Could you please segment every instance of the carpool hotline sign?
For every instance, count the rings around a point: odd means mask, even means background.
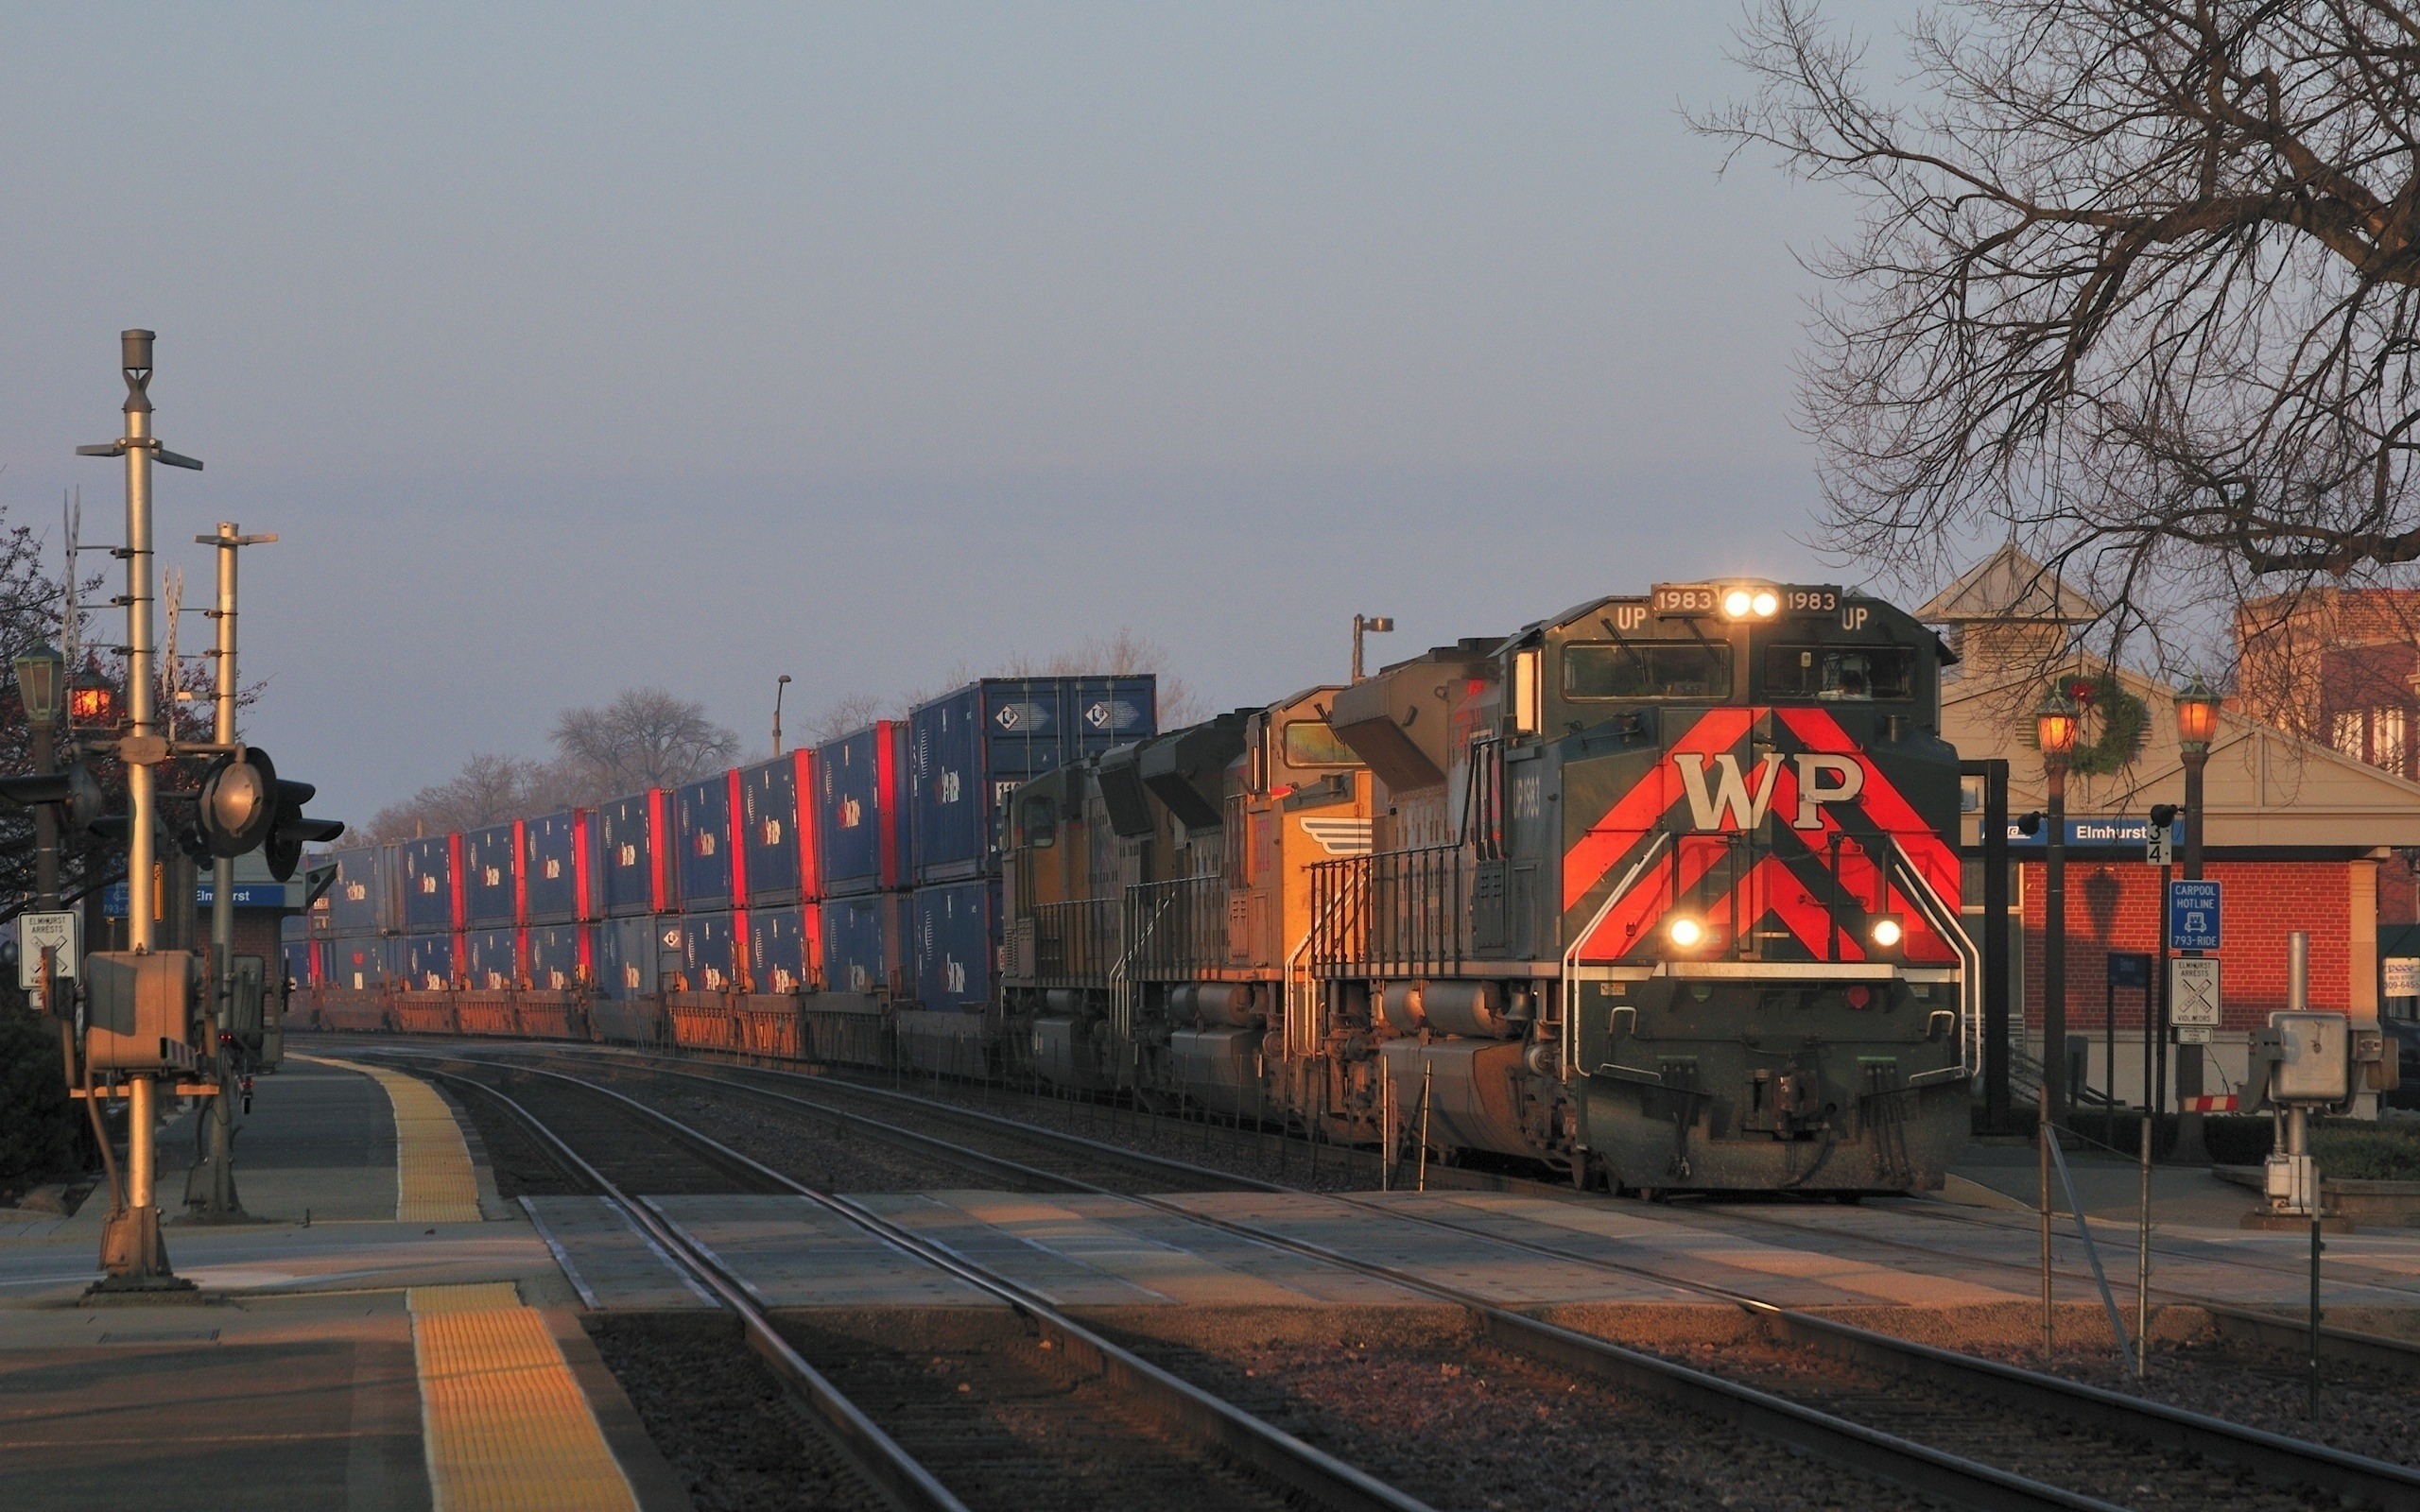
[[[2216,881],[2174,879],[2169,885],[2168,912],[2169,949],[2175,952],[2210,952],[2221,949],[2221,884]]]

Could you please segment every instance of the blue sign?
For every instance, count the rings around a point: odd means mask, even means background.
[[[2065,847],[2073,850],[2131,850],[2138,860],[2153,828],[2146,817],[2097,816],[2081,817],[2069,816],[2066,821]],[[2007,825],[2006,837],[2010,849],[2046,850],[2048,834],[2047,820],[2032,835],[2024,834],[2014,817]],[[2170,844],[2181,847],[2184,842],[2184,821],[2180,818],[2169,825]]]
[[[2152,958],[2149,954],[2114,952],[2106,956],[2106,978],[2108,987],[2149,989],[2152,978]]]
[[[233,904],[239,908],[287,908],[291,906],[288,884],[270,882],[236,883],[232,889]],[[129,911],[129,895],[127,884],[121,881],[106,887],[103,897],[103,914],[111,918],[124,918]],[[197,905],[205,909],[213,906],[215,900],[214,885],[205,881],[197,886]]]
[[[2210,952],[2221,949],[2221,885],[2217,881],[2177,879],[2169,883],[2168,908],[2169,949],[2175,952]]]

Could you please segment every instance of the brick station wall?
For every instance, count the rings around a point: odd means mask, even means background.
[[[2254,1029],[2287,1003],[2287,936],[2297,928],[2310,933],[2310,1005],[2374,1016],[2378,864],[2368,861],[2213,861],[2204,866],[2204,878],[2222,883],[2222,1032]],[[2066,864],[2066,1002],[2070,1032],[2103,1022],[2107,957],[2112,951],[2150,953],[2155,973],[2164,923],[2160,868],[2135,861],[2070,858]],[[2025,1021],[2037,1036],[2042,1022],[2045,904],[2043,863],[2022,862]],[[2125,987],[2118,990],[2117,1023],[2141,1032],[2142,991]]]

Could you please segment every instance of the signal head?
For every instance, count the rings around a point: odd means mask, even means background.
[[[204,774],[199,795],[195,817],[211,856],[232,859],[254,850],[268,839],[278,816],[280,782],[266,751],[248,747],[239,758],[232,752],[217,757]]]

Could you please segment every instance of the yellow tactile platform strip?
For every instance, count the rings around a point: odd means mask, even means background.
[[[388,1094],[393,1112],[397,1139],[398,1220],[411,1222],[475,1222],[481,1219],[476,1180],[465,1142],[449,1108],[424,1081],[379,1067],[327,1057],[301,1057],[316,1063],[359,1073],[374,1079]]]
[[[436,1512],[638,1512],[635,1495],[562,1354],[538,1311],[521,1305],[512,1283],[409,1288],[427,1467]]]

